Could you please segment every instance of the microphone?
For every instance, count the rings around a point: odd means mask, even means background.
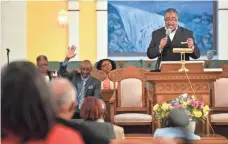
[[[8,48],[6,49],[7,53],[7,62],[9,65],[9,55],[10,49]]]
[[[151,70],[151,72],[160,72],[161,71],[160,68],[160,64],[162,60],[163,50],[162,48],[160,51],[160,55],[159,53],[158,58],[155,66],[155,70]],[[168,40],[170,33],[171,35],[172,30],[173,29],[168,28],[167,30],[166,28],[166,37]]]
[[[168,40],[170,33],[171,35],[172,30],[169,28],[167,29],[166,30],[166,37]]]
[[[8,48],[6,50],[8,54],[10,51],[10,49]]]
[[[143,61],[144,60],[140,59],[141,68],[143,68]]]

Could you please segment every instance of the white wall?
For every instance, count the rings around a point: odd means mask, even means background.
[[[76,56],[70,60],[73,61],[79,61],[80,59],[80,53],[79,48],[80,50],[79,35],[79,10],[78,12],[79,8],[79,4],[78,0],[69,0],[68,3],[68,17],[69,21],[68,30],[68,38],[69,38],[68,42],[68,46],[76,45],[74,46],[78,47],[76,49]]]
[[[97,0],[97,8],[96,6],[97,12],[97,61],[99,61],[101,59],[107,58],[108,56],[108,48],[107,50],[108,43],[108,21],[107,8],[107,4],[108,4],[107,0]]]
[[[217,38],[218,46],[218,56],[219,60],[228,60],[228,1],[219,1],[218,4],[218,20],[217,26],[218,32],[218,40]],[[226,9],[227,10],[223,10],[222,9]],[[220,11],[219,9],[221,9],[221,10]]]
[[[26,2],[25,0],[23,1],[1,1],[1,66],[7,63],[6,48],[10,48],[10,61],[16,60],[25,59],[27,58],[26,51],[27,51],[26,44]]]

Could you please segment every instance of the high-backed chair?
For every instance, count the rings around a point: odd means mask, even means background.
[[[108,75],[110,79],[111,80],[118,83],[118,89],[114,91],[114,93],[109,102],[110,102],[110,119],[112,123],[123,126],[126,125],[148,125],[153,128],[152,129],[152,134],[154,131],[154,123],[152,117],[152,113],[151,109],[153,105],[152,97],[150,96],[148,88],[148,85],[145,79],[144,73],[148,72],[148,70],[141,68],[137,68],[132,66],[130,67],[113,70]]]
[[[91,76],[101,81],[105,80],[106,76],[106,73],[95,68],[91,71]]]
[[[223,65],[222,68],[223,68],[223,72],[221,76],[212,86],[212,110],[210,117],[209,117],[211,121],[212,125],[228,125],[228,65]]]

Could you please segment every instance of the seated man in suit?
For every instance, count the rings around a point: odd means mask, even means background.
[[[57,104],[57,109],[56,113],[57,119],[56,118],[57,123],[61,124],[68,127],[72,128],[81,134],[85,144],[93,144],[94,142],[98,144],[108,144],[109,142],[109,140],[95,135],[91,132],[89,128],[80,124],[70,121],[72,116],[73,116],[76,105],[77,107],[77,102],[76,98],[77,94],[77,91],[72,83],[66,79],[62,78],[58,78],[53,80],[50,82],[50,87]]]
[[[147,56],[151,59],[158,57],[159,57],[158,61],[180,61],[182,56],[178,53],[173,53],[173,48],[192,48],[194,52],[190,54],[186,54],[185,59],[189,61],[189,57],[194,58],[192,59],[197,59],[200,57],[200,53],[199,49],[194,40],[193,32],[189,30],[182,27],[178,26],[178,13],[175,9],[171,8],[170,8],[165,11],[164,19],[165,21],[165,27],[159,28],[161,29],[155,30],[152,34],[152,39],[150,43],[149,47],[147,51]]]
[[[85,60],[82,62],[81,63],[79,68],[80,74],[79,72],[75,70],[70,73],[66,70],[67,68],[68,61],[76,55],[75,52],[76,47],[74,46],[70,47],[72,48],[68,48],[68,51],[65,59],[60,65],[59,74],[64,77],[67,77],[73,83],[76,88],[78,92],[77,101],[78,99],[78,106],[76,109],[75,116],[74,114],[73,118],[80,118],[79,110],[80,110],[81,105],[83,102],[86,96],[94,96],[98,98],[100,98],[101,84],[101,82],[90,75],[90,74],[92,70],[92,65],[90,61],[89,60]]]
[[[187,131],[186,127],[189,123],[189,115],[186,110],[186,109],[179,107],[177,108],[175,108],[169,112],[167,121],[165,123],[167,128],[162,128],[156,129],[155,134],[154,132],[154,137],[159,137],[176,138],[180,138],[190,140],[200,140],[200,137],[196,135],[193,133]]]

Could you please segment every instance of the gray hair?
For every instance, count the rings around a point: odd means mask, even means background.
[[[72,102],[76,102],[77,104],[77,98],[76,100],[77,95],[77,91],[76,89],[71,82],[66,79],[62,78],[55,78],[57,79],[53,79],[50,83],[50,85],[56,100],[57,107],[60,108],[68,107]]]
[[[167,13],[172,13],[170,12],[175,13],[176,13],[178,17],[178,13],[176,9],[172,8],[167,8],[169,9],[166,9],[164,16],[164,18]]]

